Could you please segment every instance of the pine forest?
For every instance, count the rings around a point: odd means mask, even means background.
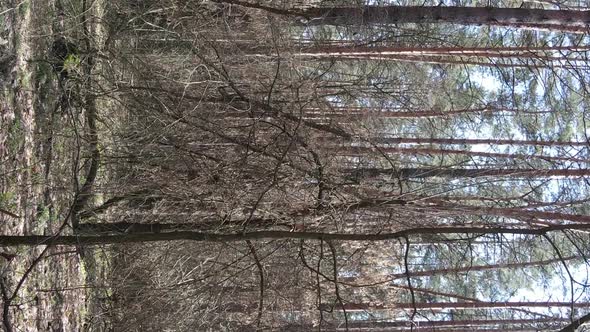
[[[1,0],[0,5],[0,291],[3,331],[361,331],[365,332],[590,331],[590,3],[586,0],[275,0]]]

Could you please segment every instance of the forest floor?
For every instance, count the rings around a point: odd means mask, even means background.
[[[3,235],[20,235],[31,234],[50,235],[60,233],[71,234],[68,218],[85,161],[84,138],[85,123],[82,109],[72,102],[70,107],[63,107],[62,93],[70,91],[58,83],[58,77],[48,61],[48,52],[54,39],[64,34],[63,16],[58,14],[52,1],[11,1],[0,2],[0,57],[10,58],[7,68],[0,68],[0,228]],[[3,328],[8,331],[106,331],[100,318],[101,306],[100,299],[108,298],[108,288],[105,284],[106,257],[98,250],[83,255],[76,248],[53,246],[0,248],[9,259],[0,257],[3,315]]]

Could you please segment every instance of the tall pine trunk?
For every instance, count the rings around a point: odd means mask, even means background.
[[[558,30],[585,29],[590,22],[590,11],[549,10],[539,9],[517,8],[469,7],[421,6],[366,6],[362,7],[318,8],[307,9],[303,13],[308,20],[307,25],[323,25],[391,24],[412,23],[449,23],[467,25],[492,25],[552,29]]]
[[[531,178],[564,177],[573,177],[590,176],[590,169],[502,169],[498,168],[490,169],[445,168],[427,167],[422,168],[403,168],[399,169],[377,168],[366,168],[342,169],[342,173],[349,173],[351,177],[359,179],[364,178],[369,178],[384,175],[391,175],[405,179],[410,178],[426,178],[435,177],[458,178],[484,177],[489,176],[501,176]]]

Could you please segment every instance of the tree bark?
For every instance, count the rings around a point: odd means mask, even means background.
[[[547,161],[560,161],[581,162],[585,162],[587,160],[573,157],[565,157],[541,155],[532,154],[532,155],[509,153],[486,152],[465,150],[461,150],[438,148],[422,147],[418,148],[389,146],[381,146],[376,148],[370,147],[364,147],[340,145],[334,147],[334,154],[348,156],[363,156],[369,154],[373,154],[381,152],[394,154],[415,156],[420,155],[455,155],[471,157],[499,158],[529,160],[532,158]]]
[[[518,27],[529,27],[537,25],[561,30],[570,27],[586,28],[590,21],[590,11],[546,10],[542,9],[514,8],[434,6],[363,6],[365,7],[311,8],[304,11],[302,15],[308,19],[307,25],[343,25],[421,23],[449,23],[465,25],[494,25]]]
[[[577,214],[548,211],[531,210],[522,207],[510,208],[491,207],[466,205],[453,203],[449,204],[445,202],[439,202],[439,203],[431,206],[438,211],[448,211],[455,215],[465,215],[494,216],[517,219],[525,221],[529,221],[537,223],[542,223],[545,221],[553,221],[560,222],[565,220],[573,222],[586,223],[590,223],[590,216],[582,214]]]
[[[580,302],[578,303],[564,302],[485,302],[446,302],[430,303],[426,302],[408,303],[390,303],[387,305],[371,305],[367,303],[346,303],[343,309],[350,310],[395,309],[468,309],[491,308],[521,308],[523,307],[534,308],[561,307],[590,308],[590,302]],[[334,306],[339,309],[342,307],[337,304]]]
[[[531,324],[535,321],[531,319],[531,323],[525,326],[516,326],[496,328],[495,327],[485,328],[482,326],[474,327],[469,325],[469,321],[464,321],[463,326],[440,327],[422,326],[422,321],[418,327],[417,324],[412,322],[406,322],[405,327],[393,324],[396,322],[357,322],[353,321],[348,328],[342,327],[322,326],[321,332],[341,332],[352,331],[375,332],[386,332],[408,331],[419,332],[474,332],[472,331],[483,332],[514,331],[521,332],[538,332],[539,328],[530,328]],[[313,325],[298,325],[293,324],[280,327],[281,331],[288,332],[310,331],[317,330],[317,327]],[[240,330],[243,332],[253,332],[257,331],[253,328],[250,330]],[[511,320],[507,320],[507,324],[511,324]],[[555,321],[563,321],[563,319],[559,319]]]
[[[410,178],[427,178],[434,177],[457,178],[471,178],[476,177],[499,176],[535,178],[544,178],[556,176],[567,177],[573,177],[590,176],[590,169],[546,169],[542,170],[532,169],[480,169],[424,168],[402,168],[398,169],[376,168],[357,168],[353,169],[342,169],[342,173],[349,173],[351,178],[358,179],[376,177],[382,175],[391,175],[405,179]]]
[[[550,232],[568,230],[579,230],[586,231],[590,230],[590,224],[568,224],[566,225],[557,225],[535,228],[485,227],[424,227],[407,229],[391,233],[364,234],[275,231],[263,231],[225,234],[182,231],[155,233],[124,234],[101,236],[48,236],[36,235],[14,236],[0,236],[0,246],[15,246],[24,245],[28,246],[47,245],[92,245],[133,243],[167,241],[177,241],[181,240],[203,242],[232,242],[250,240],[275,239],[285,239],[336,241],[383,241],[399,239],[414,235],[441,234],[516,234],[541,236]]]
[[[440,138],[415,138],[393,137],[373,137],[368,139],[369,142],[381,144],[426,144],[469,145],[481,144],[496,145],[530,146],[588,146],[589,142],[575,141],[551,141],[529,140],[499,139],[484,139]]]
[[[462,56],[507,57],[522,57],[543,56],[551,55],[553,51],[566,52],[585,52],[590,50],[589,46],[568,46],[516,47],[402,47],[380,46],[371,47],[363,46],[322,46],[318,47],[303,48],[300,53],[295,53],[296,56],[310,56],[314,57],[335,56],[391,55],[445,55]]]
[[[538,261],[517,263],[508,263],[489,265],[482,265],[470,266],[454,268],[419,271],[410,272],[408,277],[421,277],[438,275],[442,274],[459,273],[463,272],[468,273],[468,272],[492,270],[511,268],[518,268],[534,266],[539,266],[562,262],[563,261],[579,258],[581,256],[569,256],[562,259],[558,258]],[[404,279],[408,276],[404,273],[399,273],[391,276],[394,279]]]

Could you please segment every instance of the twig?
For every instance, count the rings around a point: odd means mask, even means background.
[[[218,3],[222,3],[231,4],[247,8],[252,8],[262,10],[274,14],[285,16],[301,16],[305,17],[305,12],[297,10],[285,10],[273,7],[243,1],[235,0],[211,0]]]
[[[320,254],[318,258],[317,267],[316,279],[317,289],[318,302],[318,306],[320,317],[320,322],[318,325],[318,331],[321,331],[323,322],[324,322],[323,312],[322,305],[322,296],[320,278],[320,274],[319,272],[321,268],[321,264],[323,257],[323,242],[321,242],[320,245]],[[302,261],[305,261],[303,254],[303,241],[301,241],[301,253]]]
[[[15,10],[16,10],[28,0],[24,0],[20,2],[20,3],[13,7],[5,10],[1,12],[0,11],[0,15],[3,15]]]
[[[264,272],[263,267],[254,246],[250,240],[246,241],[256,265],[258,269],[259,275],[259,280],[260,284],[259,285],[260,289],[259,298],[259,303],[258,312],[257,316],[256,321],[257,330],[260,330],[261,321],[264,308],[264,283],[265,285]]]
[[[3,275],[0,279],[0,287],[3,303],[3,317],[2,319],[5,332],[12,332],[13,330],[12,326],[10,322],[10,305],[11,299],[9,298],[7,288],[6,290],[5,279]]]
[[[16,218],[20,218],[20,216],[4,209],[2,208],[0,208],[0,213],[5,214],[11,217]]]
[[[338,278],[337,257],[335,247],[331,241],[326,241],[329,247],[332,255],[333,267],[333,274],[335,291],[335,295],[337,300],[341,306],[345,321],[345,330],[348,331],[349,329],[349,325],[347,312],[344,303],[340,294],[339,287]]]
[[[410,242],[408,237],[404,236],[405,243],[404,264],[405,271],[408,287],[410,291],[411,299],[412,307],[413,305],[413,310],[410,319],[410,325],[411,323],[410,331],[413,331],[414,327],[414,319],[417,313],[416,303],[414,291],[411,282],[409,267],[409,260]]]
[[[559,249],[556,245],[553,240],[551,240],[547,234],[543,234],[542,237],[548,241],[553,249],[560,259],[560,260],[564,267],[569,277],[570,284],[571,298],[571,308],[570,315],[573,321],[574,309],[574,282],[575,280],[568,267]]]

